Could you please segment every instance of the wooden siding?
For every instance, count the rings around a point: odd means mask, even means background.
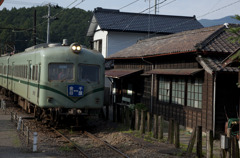
[[[203,98],[202,105],[203,103],[202,110],[202,127],[204,131],[208,130],[212,130],[213,124],[213,91],[213,76],[210,74],[206,72],[205,73],[204,77],[203,90]]]
[[[140,59],[136,59],[134,60],[115,60],[114,63],[114,68],[117,69],[142,69],[146,71],[148,71],[152,69],[152,65],[150,61],[148,61]]]
[[[176,57],[174,58],[167,56],[165,56],[156,60],[156,63],[155,68],[158,69],[179,69],[184,68],[182,69],[187,68],[199,68],[200,66],[196,60],[195,59],[195,55],[193,55],[189,54],[188,56],[184,55],[180,54],[182,55],[176,55]]]

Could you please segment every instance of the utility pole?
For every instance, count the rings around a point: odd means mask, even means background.
[[[51,15],[51,6],[56,7],[57,9],[58,5],[52,5],[49,3],[47,4],[48,8],[48,15],[44,16],[43,17],[43,18],[47,18],[48,19],[47,30],[47,42],[45,43],[49,44],[50,42],[50,20],[52,19],[56,20],[54,19],[58,19],[57,18],[53,16],[52,18]]]

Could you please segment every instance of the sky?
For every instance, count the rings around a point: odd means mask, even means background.
[[[0,11],[4,8],[10,9],[13,7],[17,8],[26,7],[39,6],[43,6],[50,3],[54,5],[58,5],[64,8],[80,8],[87,11],[89,10],[92,11],[96,8],[99,7],[110,9],[117,9],[123,12],[147,13],[155,14],[155,10],[153,6],[154,6],[156,1],[157,7],[156,14],[166,15],[189,16],[193,16],[195,15],[198,20],[205,19],[219,19],[228,16],[233,16],[237,14],[240,15],[240,10],[239,8],[240,4],[240,0],[47,0],[49,1],[43,0],[39,0],[35,1],[29,0],[5,0],[0,7]],[[147,8],[151,8],[150,10]]]

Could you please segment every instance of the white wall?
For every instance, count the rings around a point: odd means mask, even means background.
[[[107,38],[108,32],[106,31],[98,30],[100,29],[99,26],[98,26],[96,30],[97,30],[99,31],[96,31],[93,37],[93,41],[100,40],[102,40],[102,54],[104,57],[105,59],[107,56]]]
[[[141,39],[147,36],[147,34],[139,33],[122,32],[109,32],[108,35],[108,47],[107,56],[108,56],[117,52],[134,44],[140,39]]]
[[[139,33],[120,32],[112,32],[104,31],[100,30],[99,25],[96,30],[99,30],[95,32],[93,39],[94,41],[98,40],[102,40],[102,54],[104,57],[105,58],[112,54],[113,54],[136,43],[137,41],[138,40],[143,38],[147,36],[147,34]]]

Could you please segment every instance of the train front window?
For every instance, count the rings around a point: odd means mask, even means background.
[[[60,81],[73,80],[73,64],[69,63],[50,63],[48,69],[48,80],[51,81]]]
[[[78,79],[79,81],[88,82],[93,82],[98,83],[99,81],[99,73],[100,69],[99,66],[95,65],[89,65],[79,64],[78,69],[79,73],[78,71]]]

